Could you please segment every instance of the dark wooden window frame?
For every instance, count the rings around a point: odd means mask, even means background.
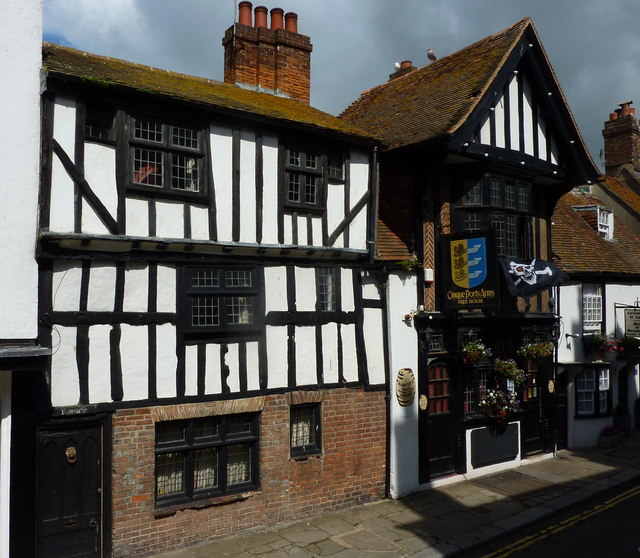
[[[161,507],[191,502],[214,497],[250,491],[258,489],[259,467],[258,453],[259,443],[259,413],[247,413],[236,415],[224,415],[163,422],[156,424],[156,437],[155,454],[156,458],[155,481],[156,507]],[[158,496],[158,457],[171,453],[182,453],[184,460],[184,492]],[[218,486],[199,491],[194,490],[194,455],[197,450],[214,448],[218,451],[217,456]],[[230,446],[248,444],[250,449],[250,465],[251,469],[249,481],[228,487],[227,482],[227,451]],[[160,443],[157,438],[158,426],[167,424],[183,425],[184,429],[184,440]],[[218,431],[216,435],[202,438],[194,438],[194,425],[205,420],[215,420],[218,425]],[[228,431],[228,420],[233,417],[246,418],[249,423],[249,432],[235,434]]]
[[[316,310],[320,312],[335,312],[339,310],[340,298],[339,294],[341,290],[340,272],[340,268],[326,266],[316,267],[316,291],[317,299]],[[322,279],[322,273],[327,271],[333,279],[328,283],[324,283]],[[332,289],[328,288],[332,285]]]
[[[159,193],[170,196],[200,198],[206,199],[207,195],[208,157],[208,143],[206,135],[207,130],[202,124],[194,121],[170,119],[152,114],[148,114],[141,112],[132,112],[127,115],[128,126],[127,145],[127,189],[153,194]],[[134,156],[136,149],[156,151],[161,154],[162,162],[162,186],[149,185],[134,181]],[[172,187],[172,168],[177,167],[172,161],[173,156],[182,156],[195,159],[197,164],[198,190],[194,191]],[[160,142],[135,137],[136,121],[149,121],[158,123],[161,127],[163,138]],[[173,144],[173,128],[195,131],[195,138],[199,144],[197,148]]]
[[[292,458],[304,457],[321,454],[322,450],[321,406],[321,403],[308,403],[310,404],[293,405],[290,409],[290,452]],[[294,441],[294,410],[305,410],[310,412],[310,426],[314,432],[313,441],[307,445],[293,445]]]
[[[327,180],[327,157],[321,148],[305,144],[289,143],[284,148],[283,196],[285,208],[289,210],[322,213],[325,209],[325,196]],[[305,201],[305,186],[304,179],[310,178],[315,180],[315,202]],[[300,180],[299,185],[298,200],[290,200],[290,184],[293,175],[297,175]],[[314,165],[310,163],[313,156]],[[297,163],[291,162],[297,159]]]
[[[515,253],[511,254],[504,253],[500,250],[501,238],[496,230],[496,244],[500,254],[523,258],[532,257],[533,250],[531,229],[533,212],[532,208],[533,202],[532,185],[527,181],[491,173],[486,173],[479,177],[460,177],[461,182],[457,190],[457,197],[454,202],[456,230],[461,231],[469,230],[465,221],[465,216],[477,216],[479,225],[476,230],[486,230],[494,228],[494,216],[505,219],[512,216],[515,221]],[[498,182],[500,186],[499,200],[492,198],[492,185]],[[479,199],[469,199],[467,195],[475,186],[479,186]],[[527,199],[526,208],[521,207],[519,195],[520,188],[524,189]],[[512,207],[508,202],[507,186],[512,186],[514,195]]]
[[[223,266],[184,266],[177,286],[178,292],[178,322],[186,338],[193,341],[219,339],[231,341],[237,338],[245,339],[259,334],[263,326],[264,319],[263,312],[263,295],[258,272],[256,266],[239,265],[227,265]],[[217,300],[218,318],[218,323],[194,325],[194,300],[199,297],[205,297]],[[245,323],[233,323],[232,315],[229,311],[229,304],[233,297],[247,298],[251,300],[252,321]],[[218,274],[218,286],[194,286],[194,279],[198,272],[208,272]],[[227,286],[226,281],[228,272],[232,273],[237,272],[250,275],[251,279],[251,286]]]

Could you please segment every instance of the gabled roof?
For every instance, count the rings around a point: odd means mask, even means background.
[[[250,90],[213,80],[168,71],[113,58],[101,56],[46,42],[43,45],[43,66],[48,75],[61,80],[90,84],[102,87],[113,87],[158,96],[162,98],[196,104],[210,110],[226,109],[251,118],[264,118],[282,123],[306,126],[322,131],[338,133],[362,140],[373,141],[371,134],[352,124],[295,100]]]
[[[458,133],[456,140],[459,144],[469,140],[460,136],[470,134],[469,125],[477,125],[480,116],[490,110],[496,95],[504,86],[525,57],[529,61],[531,74],[545,89],[541,100],[550,110],[549,121],[558,121],[559,132],[581,147],[579,164],[588,170],[589,178],[595,179],[598,173],[587,151],[546,54],[531,20],[525,18],[510,27],[405,75],[366,91],[340,115],[345,120],[368,130],[380,138],[388,150],[436,139],[450,139]]]
[[[599,199],[590,194],[574,189],[559,200],[553,215],[552,236],[552,250],[559,266],[570,274],[604,275],[621,279],[627,276],[640,276],[640,238],[614,214],[614,240],[606,240],[599,235],[580,212],[576,211],[574,207],[603,205]]]
[[[529,19],[523,19],[508,29],[486,38],[399,78],[366,91],[340,115],[348,122],[357,122],[378,136],[390,149],[422,141],[453,132],[461,126],[488,88],[511,51],[531,23]]]

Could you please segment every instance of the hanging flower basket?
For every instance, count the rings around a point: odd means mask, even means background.
[[[484,398],[480,400],[478,408],[481,413],[499,424],[505,424],[510,418],[513,412],[517,411],[519,407],[519,401],[517,401],[514,394],[502,389],[488,390]]]
[[[520,347],[517,352],[517,355],[530,360],[537,360],[551,356],[555,345],[550,341],[542,341],[540,342],[527,344]]]
[[[586,353],[602,353],[600,354],[614,353],[619,350],[624,352],[624,347],[618,343],[620,342],[610,334],[597,333],[583,337],[584,348]]]
[[[512,359],[496,359],[493,365],[493,370],[497,376],[512,381],[517,386],[526,383],[526,374],[522,369],[518,368],[517,363]]]
[[[473,364],[489,360],[491,357],[491,349],[487,347],[480,341],[471,341],[463,346],[461,352],[463,359],[466,364]]]

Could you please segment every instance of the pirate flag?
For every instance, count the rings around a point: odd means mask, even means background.
[[[543,260],[535,259],[531,261],[503,256],[499,258],[502,269],[504,273],[509,291],[513,296],[528,298],[541,292],[551,287],[558,285],[569,278],[567,274],[549,262]]]

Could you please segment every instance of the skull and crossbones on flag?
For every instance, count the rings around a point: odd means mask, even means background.
[[[504,257],[499,257],[501,266],[505,275],[508,289],[512,295],[527,298],[537,294],[549,288],[557,285],[568,279],[568,275],[551,263],[541,259],[525,260],[516,258]]]

